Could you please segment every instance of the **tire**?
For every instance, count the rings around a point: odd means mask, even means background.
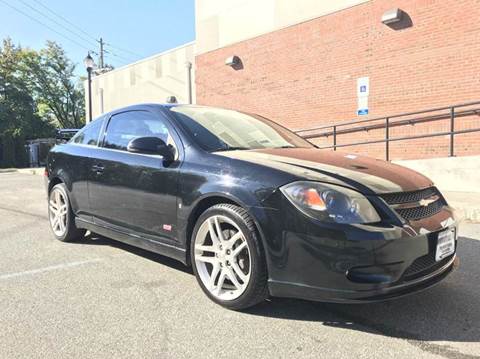
[[[217,304],[232,310],[241,310],[255,305],[265,300],[268,296],[267,281],[267,273],[264,254],[260,239],[253,220],[243,208],[230,204],[218,204],[209,208],[198,218],[192,234],[190,251],[193,270],[200,286],[206,295]]]
[[[48,200],[48,215],[51,230],[56,239],[65,242],[72,242],[78,240],[84,236],[86,231],[78,228],[75,225],[75,217],[71,207],[65,185],[63,183],[59,183],[50,190]]]

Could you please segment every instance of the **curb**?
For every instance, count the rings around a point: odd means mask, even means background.
[[[17,172],[22,173],[36,175],[43,175],[45,170],[42,166],[41,168],[30,168],[18,169]]]
[[[18,169],[14,168],[8,169],[0,169],[0,174],[5,173],[13,173],[13,172],[26,174],[37,175],[43,175],[44,171],[44,168],[42,167],[40,168],[24,168]]]
[[[452,207],[454,207],[461,222],[476,223],[480,223],[480,208],[476,208],[465,206],[455,205],[455,203],[451,203]]]

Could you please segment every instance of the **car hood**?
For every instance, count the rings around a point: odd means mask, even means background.
[[[426,177],[410,169],[378,159],[335,151],[312,148],[281,148],[277,149],[264,149],[241,151],[216,152],[220,155],[265,166],[285,172],[288,172],[302,179],[320,181],[343,185],[356,189],[364,193],[384,193],[412,191],[432,186],[432,182]]]

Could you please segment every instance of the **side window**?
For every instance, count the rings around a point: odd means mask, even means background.
[[[97,119],[85,127],[72,138],[71,142],[78,144],[81,144],[93,146],[97,146],[103,122],[103,119]]]
[[[159,137],[166,143],[174,146],[173,140],[164,122],[156,116],[146,111],[130,111],[114,115],[109,122],[105,139],[104,147],[126,151],[128,143],[133,139],[139,137]]]

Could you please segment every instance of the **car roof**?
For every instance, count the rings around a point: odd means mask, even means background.
[[[96,118],[100,118],[105,116],[109,116],[116,113],[127,111],[144,109],[150,107],[157,107],[161,108],[168,109],[175,107],[179,107],[206,108],[214,108],[216,107],[198,105],[194,104],[170,103],[141,103],[118,108],[110,111],[99,116]]]

